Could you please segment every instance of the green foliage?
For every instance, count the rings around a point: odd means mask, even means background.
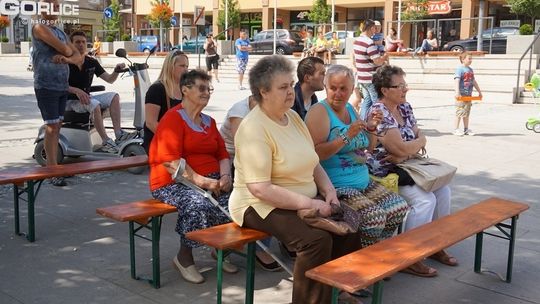
[[[1,40],[1,42],[6,43],[8,43],[9,42],[9,38],[7,37],[2,37]]]
[[[236,28],[240,27],[240,10],[238,0],[221,0],[220,9],[218,15],[218,23],[219,27],[225,30],[225,1],[227,1],[228,15],[227,17],[228,21],[228,26],[231,27]],[[223,34],[223,38],[225,37]]]
[[[428,15],[427,4],[428,6],[428,0],[409,0],[406,6],[406,7],[405,11],[401,13],[401,19],[404,20],[420,20],[425,19]]]
[[[217,40],[225,40],[225,35],[222,33],[220,34],[214,38]]]
[[[314,0],[314,3],[312,8],[309,14],[308,15],[308,19],[313,22],[317,24],[324,24],[330,22],[332,11],[330,6],[328,5],[326,0]]]
[[[113,32],[117,32],[115,33],[108,33],[106,34],[110,36],[112,35],[114,42],[114,35],[119,35],[119,34],[121,30],[120,23],[121,25],[120,13],[119,15],[120,6],[118,0],[111,0],[111,4],[109,7],[112,9],[113,15],[111,18],[107,19],[104,18],[102,22],[103,22],[103,26],[105,30]],[[107,37],[107,41],[108,39],[110,37]]]
[[[124,41],[131,41],[131,35],[127,34],[122,34],[121,36],[121,40]]]
[[[507,0],[507,2],[510,6],[510,10],[512,13],[529,16],[531,17],[531,22],[536,18],[540,18],[540,1],[536,0]]]
[[[113,42],[115,40],[114,36],[110,35],[106,37],[106,42]]]
[[[531,24],[523,24],[519,29],[520,36],[521,35],[532,35],[533,33],[533,28]]]

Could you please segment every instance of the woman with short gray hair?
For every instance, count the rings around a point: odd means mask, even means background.
[[[290,109],[294,102],[294,91],[293,66],[289,60],[279,55],[263,57],[251,70],[249,75],[252,94],[258,103],[242,121],[235,136],[235,175],[234,188],[229,201],[229,209],[234,222],[241,226],[263,231],[275,237],[291,250],[296,251],[297,257],[295,263],[292,303],[329,303],[331,299],[331,287],[307,278],[305,272],[334,258],[356,250],[361,246],[358,234],[349,234],[345,236],[337,236],[327,231],[308,226],[297,214],[297,209],[317,209],[322,216],[330,216],[332,204],[339,204],[334,187],[319,163],[311,138],[305,124],[297,113]]]

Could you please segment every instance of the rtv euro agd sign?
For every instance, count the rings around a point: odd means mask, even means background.
[[[38,2],[29,0],[0,0],[0,14],[7,15],[24,15],[28,16],[39,15],[45,13],[49,15],[68,16],[75,16],[79,15],[79,5],[77,4],[78,0],[65,0],[61,3]]]

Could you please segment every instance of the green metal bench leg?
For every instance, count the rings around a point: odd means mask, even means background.
[[[372,304],[382,304],[383,283],[383,282],[384,281],[378,281],[378,282],[374,284],[374,287],[372,299]]]
[[[338,304],[339,298],[338,300],[340,291],[338,288],[333,287],[332,290],[332,304]]]
[[[19,212],[19,190],[17,185],[15,184],[13,185],[14,199],[14,227],[15,233],[16,235],[20,235],[20,231],[19,218],[20,217]]]
[[[217,304],[221,304],[222,302],[222,292],[223,272],[223,261],[224,257],[223,250],[219,249],[217,249]]]
[[[482,255],[483,245],[483,231],[476,234],[476,240],[475,253],[474,268],[474,272],[479,273],[481,272]]]
[[[513,261],[514,253],[515,241],[517,226],[517,216],[513,216],[511,220],[510,235],[509,242],[510,242],[509,246],[508,257],[507,267],[506,282],[510,284],[512,277]]]
[[[129,221],[129,235],[130,255],[131,275],[132,279],[137,279],[136,273],[136,269],[135,248],[135,234],[134,223],[133,221]]]
[[[152,228],[152,242],[153,276],[152,283],[153,287],[157,289],[160,288],[160,258],[159,254],[160,232],[161,228],[160,217],[155,216],[151,218]]]
[[[27,183],[28,211],[28,233],[27,237],[28,241],[33,242],[35,241],[35,203],[34,186],[34,182],[32,181],[28,181]]]
[[[252,304],[254,299],[254,286],[255,264],[255,257],[256,243],[252,242],[247,245],[247,257],[246,272],[247,270],[246,277],[246,287],[245,304]]]
[[[26,187],[23,187],[21,191],[16,184],[13,185],[14,197],[14,215],[15,217],[14,222],[15,234],[20,235],[25,235],[28,241],[33,242],[35,241],[35,200],[43,180],[37,181],[38,186],[39,187],[35,188],[36,182],[31,180],[26,182]],[[20,204],[21,196],[24,193],[26,193],[27,200],[28,222],[28,230],[26,234],[20,232]]]

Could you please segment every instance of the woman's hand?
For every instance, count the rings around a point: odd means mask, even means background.
[[[165,162],[164,161],[163,166],[166,167],[166,168],[170,175],[171,174],[175,173],[179,165],[180,160],[173,160],[175,161]]]
[[[383,114],[381,110],[376,109],[371,112],[367,122],[367,127],[368,131],[375,130],[382,120],[383,118]]]
[[[365,122],[361,120],[356,120],[358,121],[353,122],[350,126],[346,133],[348,139],[351,140],[355,137],[363,130],[366,128],[366,124]]]
[[[325,199],[326,203],[330,204],[334,204],[339,206],[340,204],[340,203],[337,197],[337,193],[336,193],[335,189],[334,189],[327,191],[325,194]]]
[[[319,199],[312,199],[311,201],[312,207],[318,210],[320,215],[323,217],[327,217],[331,215],[331,207],[330,203],[327,202]]]
[[[405,161],[410,158],[408,156],[400,157],[397,156],[390,153],[389,153],[381,160],[386,161],[394,164],[398,164],[401,163]]]
[[[229,174],[225,174],[224,176],[223,174],[219,180],[219,189],[224,192],[230,192],[232,187],[232,179],[230,175]]]
[[[221,193],[221,185],[220,180],[218,180],[210,178],[206,178],[206,179],[202,188],[203,188],[209,191],[216,197],[218,197]]]

